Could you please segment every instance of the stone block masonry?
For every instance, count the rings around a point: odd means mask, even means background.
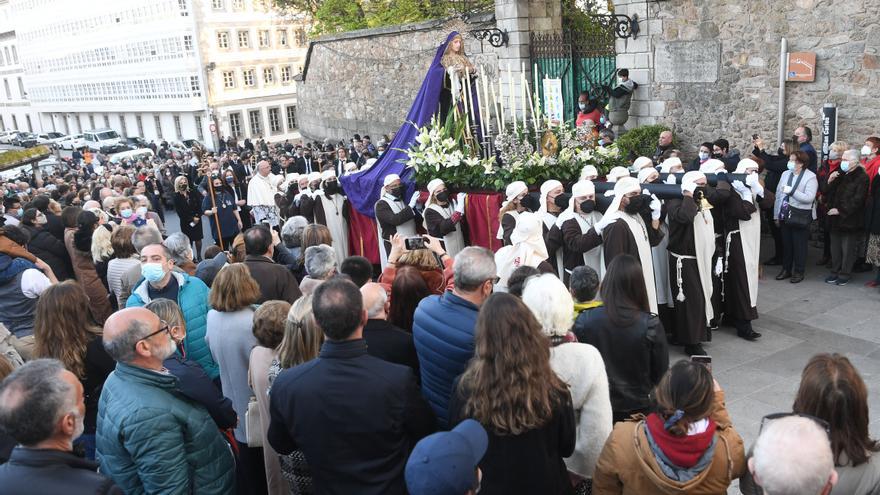
[[[789,51],[811,51],[817,54],[817,78],[811,83],[787,83],[785,122],[786,135],[791,135],[798,124],[810,125],[814,132],[814,144],[818,143],[820,109],[825,102],[838,104],[838,137],[858,148],[867,136],[880,134],[880,101],[876,89],[880,83],[880,18],[876,17],[877,0],[782,0],[771,2],[752,0],[733,2],[726,0],[673,0],[658,2],[639,0],[615,0],[615,12],[629,15],[638,12],[641,30],[636,40],[617,40],[618,68],[627,67],[640,87],[634,95],[633,111],[626,127],[657,122],[673,127],[688,158],[694,156],[699,143],[725,137],[745,154],[751,151],[751,134],[758,133],[775,149],[780,39],[788,38]]]

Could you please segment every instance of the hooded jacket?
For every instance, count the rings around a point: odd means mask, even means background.
[[[667,495],[680,494],[696,495],[724,494],[733,480],[737,479],[745,473],[746,464],[743,442],[733,426],[724,403],[724,392],[716,391],[713,410],[710,416],[716,426],[713,456],[706,467],[688,481],[680,482],[672,480],[665,475],[657,460],[647,437],[645,420],[620,422],[616,425],[600,455],[593,481],[593,493],[605,495],[613,494],[630,495],[655,494]]]

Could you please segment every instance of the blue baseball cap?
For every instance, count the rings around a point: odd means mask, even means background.
[[[410,495],[462,495],[474,487],[476,479],[476,469],[488,446],[488,436],[484,428],[474,419],[466,419],[449,432],[440,432],[427,436],[417,443],[406,464],[405,473],[406,484]]]

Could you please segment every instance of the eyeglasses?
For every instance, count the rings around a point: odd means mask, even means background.
[[[813,421],[821,427],[830,438],[831,433],[830,424],[826,421],[820,418],[807,414],[792,412],[783,412],[781,413],[775,413],[767,415],[762,418],[759,430],[759,436],[764,426],[767,421],[772,421],[788,417],[799,417],[809,419]]]
[[[500,281],[502,279],[498,276],[495,276],[495,277],[487,279],[487,281],[492,281],[493,285],[497,285]]]
[[[135,348],[137,343],[148,339],[154,336],[163,332],[168,333],[169,337],[173,337],[171,334],[170,327],[166,321],[160,320],[160,322],[162,325],[159,330],[149,334],[135,342]]]

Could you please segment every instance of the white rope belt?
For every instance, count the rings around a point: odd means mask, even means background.
[[[683,268],[683,260],[688,259],[697,260],[697,256],[687,255],[682,255],[669,251],[670,255],[676,258],[676,275],[678,290],[678,294],[676,298],[680,303],[686,300],[685,293],[684,295],[683,280],[682,270]]]

